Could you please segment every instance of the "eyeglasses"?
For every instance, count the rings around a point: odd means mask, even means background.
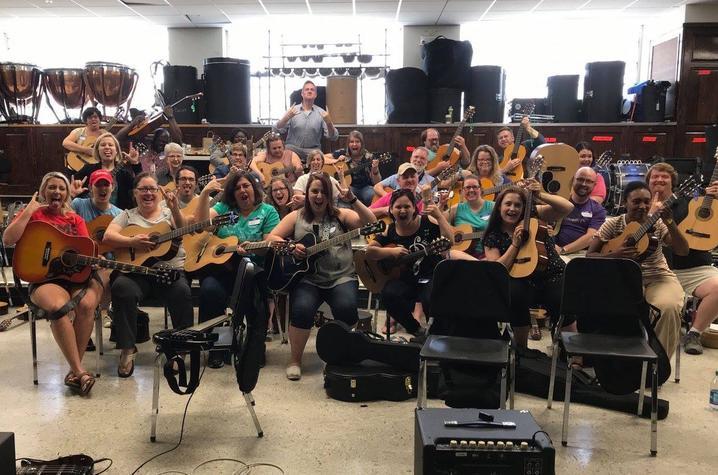
[[[289,189],[286,187],[283,187],[279,188],[275,188],[270,191],[273,193],[282,191],[286,191]]]
[[[197,180],[193,177],[180,177],[179,176],[178,181],[194,182]]]
[[[466,190],[473,190],[480,189],[480,186],[474,185],[470,185],[462,187]]]
[[[136,190],[142,193],[149,193],[147,192],[153,193],[157,193],[159,190],[159,188],[155,187],[140,187]]]

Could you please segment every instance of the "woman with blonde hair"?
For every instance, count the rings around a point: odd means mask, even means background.
[[[481,179],[488,179],[492,182],[493,186],[497,186],[511,182],[506,176],[502,174],[499,164],[499,158],[495,149],[489,145],[479,145],[475,150],[472,156],[471,163],[467,174],[473,174],[477,176]]]
[[[95,310],[101,298],[103,287],[94,271],[86,282],[75,283],[62,279],[53,279],[29,286],[30,306],[39,318],[44,318],[50,321],[52,334],[71,368],[64,378],[65,384],[84,395],[88,394],[95,382],[93,375],[86,371],[81,362],[92,331]],[[83,219],[70,209],[70,183],[62,173],[50,172],[43,177],[39,190],[24,209],[6,229],[2,237],[4,245],[14,245],[22,238],[30,222],[39,221],[48,223],[64,233],[74,236],[90,237]],[[74,309],[74,320],[70,319],[69,315]]]

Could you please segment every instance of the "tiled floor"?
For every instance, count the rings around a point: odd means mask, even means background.
[[[289,348],[275,341],[268,344],[267,361],[254,394],[257,403],[256,410],[264,430],[264,438],[258,439],[231,370],[207,370],[189,408],[182,445],[176,450],[149,463],[138,473],[155,474],[171,470],[188,473],[205,460],[217,458],[236,458],[248,463],[267,462],[275,464],[292,474],[364,474],[411,473],[413,469],[413,411],[416,401],[352,404],[327,399],[322,386],[322,365],[310,340],[302,381],[290,383],[283,375]],[[149,442],[153,349],[152,343],[141,344],[134,377],[123,381],[116,376],[117,353],[108,350],[102,360],[102,374],[88,399],[73,394],[61,382],[66,369],[46,322],[39,322],[40,386],[33,386],[28,324],[22,325],[0,335],[0,400],[5,403],[0,415],[0,431],[16,432],[17,456],[52,458],[60,454],[85,452],[95,458],[110,457],[115,461],[108,473],[130,474],[146,459],[173,446],[178,441],[182,412],[188,398],[174,395],[163,382],[157,444]],[[671,403],[669,418],[659,423],[659,457],[649,457],[649,421],[621,413],[572,404],[569,445],[566,449],[560,446],[562,402],[547,411],[545,401],[517,393],[516,409],[529,409],[555,442],[557,473],[652,474],[715,473],[718,466],[718,412],[707,409],[709,386],[718,364],[718,350],[709,350],[701,357],[684,355],[681,384],[668,381],[659,393]],[[197,474],[231,474],[241,466],[234,462],[217,462],[200,467]],[[162,325],[161,309],[151,309],[153,331]],[[266,474],[280,473],[266,466],[251,473]],[[88,369],[94,368],[94,355],[89,354]],[[440,401],[430,401],[431,408],[441,406]],[[546,337],[539,345],[547,346]]]

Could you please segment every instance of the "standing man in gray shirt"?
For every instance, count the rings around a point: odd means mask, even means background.
[[[282,118],[275,125],[275,129],[280,133],[287,133],[285,144],[287,149],[291,150],[298,154],[302,163],[306,163],[307,153],[313,149],[321,149],[321,141],[322,135],[331,141],[336,141],[338,137],[338,131],[332,122],[328,112],[313,104],[317,95],[315,83],[309,80],[304,83],[301,94],[302,104],[292,105]]]

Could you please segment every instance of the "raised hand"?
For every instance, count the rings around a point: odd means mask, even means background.
[[[73,198],[89,190],[84,185],[87,179],[85,176],[82,180],[76,180],[73,175],[70,181],[70,196]]]
[[[31,215],[36,211],[41,208],[48,206],[38,201],[38,192],[35,192],[32,197],[30,201],[26,206],[25,208],[26,212],[30,214]]]
[[[327,107],[327,110],[321,111],[320,112],[322,119],[328,124],[332,123],[331,117]]]
[[[300,112],[299,108],[296,106],[299,104],[292,104],[285,114],[285,118],[288,120],[299,114]]]
[[[129,142],[129,151],[128,155],[130,163],[135,164],[139,163],[139,157],[140,155],[138,149],[137,149],[133,146],[133,142]]]
[[[166,191],[161,185],[159,188],[162,195],[168,208],[173,209],[177,209],[179,206],[179,201],[177,195],[175,191]]]
[[[523,226],[519,223],[515,228],[512,237],[512,243],[515,247],[520,248],[523,243]]]

